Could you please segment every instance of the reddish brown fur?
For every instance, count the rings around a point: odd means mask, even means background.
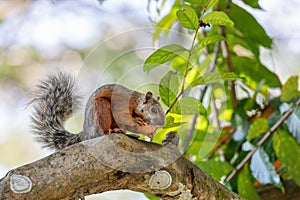
[[[111,131],[120,129],[124,132],[129,131],[142,134],[149,135],[153,134],[156,128],[155,126],[147,125],[143,119],[143,113],[137,112],[138,99],[141,94],[136,92],[128,93],[128,91],[120,91],[116,88],[117,89],[108,88],[104,88],[101,92],[96,94],[94,101],[95,111],[95,121],[103,131],[104,134],[109,134]]]

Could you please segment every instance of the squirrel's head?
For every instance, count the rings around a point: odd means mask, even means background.
[[[163,126],[164,124],[165,119],[165,115],[162,107],[158,101],[159,101],[160,97],[158,95],[155,99],[150,91],[148,91],[145,96],[144,99],[143,104],[141,107],[141,112],[143,112],[145,121],[148,125],[159,126]]]

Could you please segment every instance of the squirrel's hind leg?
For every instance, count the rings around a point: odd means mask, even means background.
[[[98,98],[95,104],[95,112],[96,118],[95,122],[98,123],[98,127],[103,130],[101,131],[100,129],[99,132],[103,132],[105,134],[109,134],[113,127],[112,127],[114,122],[111,110],[111,105],[110,101],[104,98]]]

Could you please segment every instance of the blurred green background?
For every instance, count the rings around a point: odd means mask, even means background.
[[[0,7],[0,161],[0,177],[4,176],[10,169],[38,159],[51,153],[50,151],[43,149],[35,142],[30,130],[30,110],[29,106],[31,91],[36,83],[50,73],[59,70],[67,71],[78,78],[79,93],[83,96],[82,108],[67,123],[67,129],[75,133],[80,132],[83,121],[83,112],[86,100],[95,88],[106,83],[119,82],[133,89],[144,91],[150,89],[158,96],[157,85],[168,68],[153,70],[150,74],[145,74],[142,69],[144,60],[156,47],[169,42],[184,44],[190,42],[190,35],[175,27],[168,38],[160,38],[160,43],[152,43],[153,24],[169,10],[168,4],[172,5],[172,1],[167,1],[163,11],[157,12],[156,7],[161,1],[108,0],[104,1],[88,0],[42,0],[38,1],[22,0],[0,0]],[[262,49],[261,59],[270,69],[278,74],[283,83],[291,75],[300,75],[300,26],[297,22],[299,18],[300,1],[292,0],[287,2],[278,0],[263,0],[259,2],[264,11],[258,11],[249,9],[274,40],[273,49]],[[144,199],[142,194],[132,193],[121,194],[123,199]],[[101,199],[114,199],[119,198],[110,194],[103,194]],[[236,3],[243,6],[240,1],[236,0]]]

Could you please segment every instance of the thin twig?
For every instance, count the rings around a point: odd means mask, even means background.
[[[197,114],[194,114],[192,118],[190,126],[187,133],[186,139],[183,145],[182,152],[185,152],[187,149],[189,145],[192,138],[193,133],[198,116]],[[206,73],[214,71],[214,69],[215,69],[218,56],[220,49],[220,42],[217,42],[214,48],[213,55],[212,59],[208,68],[206,71]],[[203,102],[203,99],[208,87],[208,85],[205,85],[203,89],[198,98],[200,102]]]
[[[271,137],[280,126],[281,125],[282,125],[287,118],[292,114],[293,110],[291,107],[280,119],[280,120],[276,122],[264,136],[257,144],[257,147],[253,148],[246,156],[236,167],[225,180],[226,182],[230,182],[232,179],[243,167],[250,159],[253,155],[258,149],[260,147]],[[300,104],[300,99],[296,102],[296,106],[299,106]]]
[[[223,56],[225,59],[226,64],[228,72],[233,72],[233,66],[229,49],[228,44],[226,41],[222,41],[221,44],[221,45]],[[237,108],[237,99],[235,86],[235,82],[236,81],[232,80],[228,82],[231,90],[231,96],[232,108],[235,109]],[[226,27],[224,26],[220,26],[219,31],[220,29],[220,35],[221,35],[226,38]],[[231,0],[227,0],[226,3],[225,13],[229,14],[228,13],[230,8]]]
[[[186,78],[187,77],[188,69],[192,53],[193,49],[197,36],[199,28],[199,25],[195,32],[192,43],[191,48],[190,48],[186,64],[185,71],[183,78],[181,90],[176,97],[174,101],[169,108],[166,113],[167,115],[182,95],[184,93],[184,89]]]
[[[200,28],[200,21],[202,21],[205,12],[207,7],[210,2],[210,0],[209,0],[204,7],[202,11],[201,15],[199,19],[199,23],[194,35],[191,46],[190,50],[188,52],[188,56],[185,68],[185,70],[182,82],[181,90],[176,97],[174,101],[166,112],[167,115],[171,110],[182,95],[183,95],[184,91],[185,84],[188,71],[190,61],[194,46],[195,42],[197,38],[198,32]]]

